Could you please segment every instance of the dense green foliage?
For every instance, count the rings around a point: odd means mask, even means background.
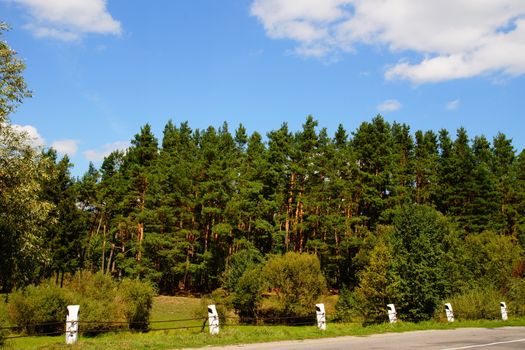
[[[1,90],[0,97],[0,125],[4,124],[8,119],[9,114],[13,112],[26,96],[28,98],[31,94],[27,87],[22,74],[25,68],[24,63],[16,56],[16,52],[4,41],[0,39],[0,86]],[[4,31],[8,30],[9,28],[7,24],[0,21],[0,38]]]
[[[314,255],[290,252],[284,255],[273,257],[265,264],[263,274],[268,286],[277,291],[277,298],[279,302],[278,314],[292,316],[307,316],[312,314],[313,305],[318,301],[320,296],[325,292],[326,286],[326,282],[321,272],[320,265],[318,258]]]
[[[11,295],[8,306],[8,313],[11,324],[16,325],[20,327],[20,331],[26,334],[44,334],[63,331],[65,316],[67,314],[67,306],[69,303],[69,295],[65,290],[54,286],[43,286],[39,287],[33,286],[28,286],[22,290],[16,291]]]
[[[149,283],[125,279],[119,283],[115,281],[110,277],[102,274],[83,273],[75,276],[65,282],[63,288],[51,285],[29,286],[11,293],[7,307],[10,323],[20,327],[21,332],[28,334],[62,333],[67,312],[67,305],[76,304],[80,305],[80,315],[81,321],[80,332],[88,334],[125,327],[132,329],[146,329],[148,326],[154,290]],[[117,322],[112,324],[107,322]]]
[[[393,224],[394,229],[390,238],[392,249],[391,272],[395,277],[395,299],[399,310],[411,321],[418,321],[428,319],[432,316],[441,299],[453,291],[454,283],[449,272],[457,270],[452,252],[451,245],[455,243],[446,221],[437,211],[430,207],[419,205],[408,205],[402,207],[394,216]],[[389,287],[394,283],[387,283]]]
[[[355,290],[355,300],[354,305],[347,306],[347,308],[352,307],[358,310],[361,314],[365,324],[374,323],[379,323],[385,319],[387,304],[394,302],[395,294],[393,289],[397,287],[391,272],[391,267],[393,259],[391,250],[382,242],[374,247],[370,254],[370,263],[359,275],[359,285]],[[342,295],[347,300],[351,300],[351,295]],[[344,298],[341,302],[345,302]]]
[[[31,145],[26,135],[22,133],[9,124],[9,115],[19,104],[23,97],[29,96],[22,74],[24,65],[7,43],[0,40],[0,292],[7,292],[15,287],[37,281],[41,276],[41,266],[46,263],[48,257],[42,249],[44,232],[41,228],[49,218],[48,214],[51,206],[41,195],[41,182],[47,178],[45,171],[46,162]],[[0,21],[0,39],[3,31],[7,29],[6,25]]]
[[[401,277],[410,264],[426,263],[428,267],[454,254],[458,265],[451,273],[482,277],[487,275],[480,268],[491,269],[490,263],[480,265],[482,258],[494,259],[492,266],[500,266],[503,261],[508,262],[497,281],[502,281],[513,273],[520,256],[523,229],[520,223],[525,209],[521,198],[525,180],[519,170],[523,156],[516,156],[509,140],[499,133],[492,145],[482,137],[471,143],[462,128],[455,141],[444,131],[437,135],[430,131],[410,134],[408,126],[388,123],[380,116],[363,123],[350,138],[341,126],[331,139],[325,129],[317,130],[317,122],[309,116],[300,132],[291,133],[285,124],[279,129],[268,133],[266,143],[256,131],[249,137],[241,125],[232,136],[225,123],[220,129],[192,130],[186,122],[177,127],[169,121],[160,143],[147,125],[136,135],[126,153],[116,152],[107,157],[99,170],[92,167],[81,179],[62,182],[61,191],[51,189],[62,179],[67,180],[68,160],[55,161],[55,179],[46,185],[46,199],[58,207],[57,224],[49,226],[49,248],[54,254],[46,274],[71,273],[82,267],[112,275],[146,278],[154,282],[162,293],[175,293],[180,290],[195,292],[208,292],[226,283],[226,288],[231,290],[245,267],[235,263],[235,253],[249,246],[257,250],[256,255],[282,254],[290,251],[316,253],[330,288],[354,288],[358,285],[359,274],[369,263],[369,254],[378,240],[376,228],[404,225],[400,208],[407,204],[424,206],[428,216],[440,216],[439,222],[422,233],[396,231],[396,238],[386,243],[393,249],[425,257],[434,243],[438,243],[433,262],[414,257],[394,265]],[[491,247],[486,231],[509,241],[513,248],[490,256],[474,253],[473,246]],[[459,286],[452,285],[449,277],[433,300]],[[444,266],[436,266],[422,282],[442,275]],[[423,239],[418,246],[408,246],[402,241]],[[469,261],[469,269],[463,269],[463,261]],[[414,223],[413,230],[420,230],[419,224]]]
[[[455,318],[462,320],[491,319],[501,319],[500,302],[504,300],[508,302],[508,298],[491,286],[485,287],[480,286],[473,289],[467,290],[460,294],[455,295],[447,299],[446,302],[450,302],[452,304]],[[444,307],[436,308],[437,317],[444,319],[445,317]],[[515,311],[510,314],[516,315]]]

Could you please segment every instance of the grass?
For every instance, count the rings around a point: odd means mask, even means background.
[[[154,299],[150,322],[151,329],[171,328],[185,326],[202,326],[202,319],[193,321],[178,321],[174,322],[169,320],[185,320],[197,318],[201,307],[201,301],[199,298],[183,297],[177,297],[159,296]]]
[[[148,333],[132,333],[126,332],[105,334],[94,337],[81,337],[78,343],[73,346],[66,346],[64,336],[54,337],[30,337],[6,340],[5,349],[49,350],[64,349],[99,350],[106,349],[139,349],[158,350],[203,347],[207,346],[250,343],[296,339],[297,340],[350,335],[355,336],[364,336],[381,333],[436,329],[451,329],[463,327],[472,327],[493,328],[503,326],[525,326],[525,317],[504,322],[483,320],[477,321],[461,321],[449,323],[431,321],[418,323],[400,322],[394,325],[386,324],[362,327],[360,323],[329,323],[326,331],[320,331],[314,326],[289,327],[285,326],[228,326],[222,327],[218,336],[210,336],[207,327],[204,332],[200,332],[200,328],[181,329],[165,331],[158,328],[176,327],[181,325],[173,322],[163,323],[152,323],[152,331]],[[152,321],[194,318],[202,307],[200,298],[162,297],[155,298],[152,314]],[[333,300],[325,300],[329,305]]]
[[[105,334],[94,338],[82,338],[75,346],[68,346],[64,344],[64,337],[34,337],[9,340],[5,349],[80,349],[85,350],[120,349],[144,349],[153,350],[190,348],[221,345],[250,343],[296,339],[297,340],[342,336],[346,335],[359,336],[391,332],[402,332],[418,330],[441,329],[451,329],[463,327],[472,327],[493,328],[503,326],[525,326],[525,319],[514,319],[506,322],[498,321],[472,321],[456,322],[452,324],[432,322],[422,322],[417,324],[402,322],[393,325],[384,324],[367,327],[363,327],[359,324],[328,324],[328,329],[322,333],[313,326],[292,327],[280,326],[251,326],[223,327],[219,336],[212,336],[207,333],[192,329],[188,330],[162,331],[132,334],[128,333]]]

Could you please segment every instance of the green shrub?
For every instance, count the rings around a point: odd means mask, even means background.
[[[262,275],[262,270],[261,266],[257,266],[245,271],[244,273],[239,279],[236,285],[233,301],[233,305],[239,316],[242,322],[246,322],[253,323],[257,317],[264,286],[264,281]]]
[[[361,316],[365,325],[377,323],[384,323],[387,319],[387,313],[386,304],[395,302],[396,294],[396,285],[395,276],[389,272],[393,257],[391,249],[381,240],[370,252],[370,262],[368,266],[358,274],[359,280],[359,285],[355,290],[353,296],[356,302],[356,308]]]
[[[80,305],[79,316],[80,323],[79,330],[82,334],[91,335],[112,330],[129,327],[131,329],[147,329],[149,324],[149,318],[152,305],[152,299],[155,291],[150,283],[125,279],[119,283],[108,276],[101,273],[94,274],[86,272],[74,276],[64,284],[63,289],[53,286],[31,286],[13,293],[8,304],[8,312],[11,324],[19,326],[21,331],[30,334],[38,334],[54,332],[63,332],[67,311],[67,305],[76,304]],[[35,325],[42,323],[51,323],[44,325]]]
[[[3,345],[4,339],[7,333],[7,330],[1,329],[3,327],[8,327],[7,306],[5,302],[4,301],[4,296],[0,294],[0,348]]]
[[[395,211],[393,218],[394,231],[387,238],[389,247],[391,251],[391,261],[388,275],[393,278],[386,284],[391,290],[390,295],[398,310],[399,319],[416,322],[430,319],[442,299],[450,294],[454,285],[449,277],[457,275],[456,266],[451,251],[453,245],[457,238],[457,234],[452,230],[452,226],[444,216],[434,208],[426,205],[411,204],[402,206]],[[388,300],[384,299],[382,305],[386,304]]]
[[[8,306],[8,312],[10,323],[20,327],[20,331],[27,334],[58,333],[63,332],[67,310],[67,306],[71,299],[66,290],[53,286],[29,286],[21,290],[18,290],[11,294]]]
[[[500,302],[505,299],[503,295],[492,287],[488,286],[489,287],[478,287],[471,289],[447,299],[441,303],[442,307],[436,310],[436,317],[440,319],[445,319],[444,303],[448,302],[452,304],[453,311],[456,318],[463,320],[492,319],[500,319],[501,315]]]
[[[515,244],[513,237],[503,235],[490,231],[485,231],[481,233],[468,235],[465,239],[465,243],[467,256],[466,264],[468,269],[473,275],[474,280],[481,285],[492,285],[496,288],[504,288],[510,280],[512,275],[522,258],[523,252],[520,246]]]
[[[352,322],[357,314],[357,310],[356,306],[355,295],[351,291],[346,288],[343,288],[340,293],[339,297],[335,306],[335,310],[334,321],[341,322]]]
[[[263,270],[263,276],[270,287],[277,291],[277,295],[279,302],[279,310],[275,310],[280,314],[292,317],[300,317],[312,315],[314,311],[314,306],[326,289],[326,281],[321,271],[319,259],[316,255],[308,254],[303,254],[290,252],[284,255],[275,257],[269,260],[266,264]]]
[[[248,246],[232,255],[229,259],[226,269],[222,277],[223,279],[223,284],[224,288],[230,291],[234,291],[236,288],[239,280],[247,270],[251,269],[255,266],[260,265],[264,260],[263,256],[259,250],[246,242],[243,243],[248,245]]]
[[[79,330],[82,334],[93,335],[98,333],[117,329],[125,327],[125,320],[122,303],[117,298],[117,283],[109,276],[101,273],[79,272],[68,281],[64,286],[74,295],[72,303],[80,305],[79,314],[80,325]]]
[[[518,317],[522,317],[525,316],[525,279],[521,278],[513,278],[509,281],[507,294],[508,302],[507,304],[508,308],[509,316],[514,315]]]
[[[138,280],[125,280],[119,285],[118,293],[123,303],[124,310],[124,315],[130,329],[138,329],[143,330],[149,328],[149,319],[153,301],[153,297],[155,293],[153,286],[150,283],[142,282]]]

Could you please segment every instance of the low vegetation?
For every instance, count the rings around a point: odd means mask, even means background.
[[[285,340],[298,340],[351,335],[352,336],[366,336],[381,333],[436,329],[451,329],[463,327],[476,327],[491,328],[505,326],[525,326],[525,319],[512,319],[506,322],[482,320],[476,321],[460,321],[453,324],[433,321],[426,321],[418,323],[402,322],[393,325],[385,323],[366,327],[362,327],[360,323],[329,323],[326,331],[321,332],[314,326],[238,326],[222,327],[219,336],[210,336],[206,328],[203,333],[198,329],[177,330],[169,331],[152,331],[148,333],[116,333],[106,334],[92,338],[81,337],[78,344],[74,346],[66,346],[63,337],[37,337],[7,340],[5,350],[45,350],[67,349],[100,350],[127,349],[132,350],[160,350],[190,348],[196,348],[219,345],[241,344]]]
[[[62,334],[64,327],[64,320],[67,313],[67,305],[76,304],[80,305],[80,317],[84,323],[81,332],[85,334],[91,334],[124,328],[135,329],[144,329],[148,328],[154,290],[150,284],[126,279],[118,283],[110,277],[99,273],[95,274],[85,272],[74,276],[64,284],[62,288],[49,284],[44,284],[37,286],[29,286],[16,291],[10,295],[7,305],[7,312],[10,324],[19,327],[17,331],[23,334]]]

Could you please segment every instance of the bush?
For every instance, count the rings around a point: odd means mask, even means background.
[[[259,265],[244,272],[244,274],[240,277],[236,286],[233,301],[233,305],[239,316],[242,322],[248,322],[252,323],[257,317],[258,311],[262,297],[262,293],[264,288],[264,282],[261,274],[262,269]]]
[[[6,336],[7,330],[5,330],[1,329],[2,327],[6,327],[8,326],[7,307],[6,303],[4,301],[4,296],[0,294],[0,343],[0,347],[3,345],[5,334]]]
[[[27,334],[58,333],[63,332],[68,303],[71,299],[66,290],[53,286],[43,286],[37,287],[33,286],[29,286],[24,289],[15,291],[10,297],[8,308],[8,314],[11,323],[20,327],[20,331]]]
[[[120,285],[118,291],[123,301],[124,313],[127,322],[130,329],[139,329],[143,330],[149,328],[149,319],[153,301],[154,289],[151,284],[135,280],[124,280]]]
[[[80,305],[79,315],[80,323],[79,331],[83,334],[94,334],[126,327],[143,330],[148,328],[154,290],[151,284],[135,280],[129,280],[125,279],[119,283],[115,281],[109,276],[99,273],[95,274],[84,272],[82,274],[78,274],[65,283],[64,288],[42,285],[37,287],[31,286],[13,293],[8,304],[8,311],[11,324],[20,326],[21,331],[30,334],[38,334],[54,332],[63,333],[67,310],[67,305],[74,304]],[[34,325],[42,323],[51,323],[44,325]]]
[[[370,262],[368,266],[358,274],[359,280],[359,285],[354,292],[354,297],[356,301],[356,307],[363,319],[363,324],[384,323],[387,319],[387,312],[386,305],[395,301],[396,296],[395,291],[397,285],[395,281],[395,277],[389,272],[392,261],[392,253],[388,246],[381,240],[370,253]]]
[[[520,317],[525,316],[525,279],[521,278],[512,278],[509,282],[507,295],[508,301],[508,305],[509,316],[514,315]]]
[[[291,252],[284,255],[275,257],[269,260],[266,264],[263,270],[263,275],[269,286],[278,292],[277,294],[280,310],[275,310],[284,315],[294,317],[296,316],[300,317],[312,315],[315,304],[326,289],[326,282],[321,270],[319,260],[316,255],[295,253]]]
[[[479,234],[473,234],[466,237],[465,241],[468,259],[466,262],[469,270],[473,274],[474,280],[481,285],[491,285],[498,289],[506,286],[512,275],[522,258],[523,251],[520,246],[515,244],[512,237],[501,235],[491,231],[485,231]]]
[[[406,205],[396,210],[393,217],[394,230],[388,238],[391,249],[391,263],[389,269],[396,285],[392,290],[398,314],[405,320],[416,322],[431,319],[442,298],[450,294],[454,285],[450,277],[456,275],[456,266],[451,255],[452,242],[456,241],[456,235],[453,231],[451,225],[444,216],[432,207],[424,205]],[[392,283],[387,283],[392,287]]]
[[[442,307],[436,309],[436,318],[444,320],[445,318],[444,304],[447,302],[451,303],[456,318],[463,320],[492,319],[500,319],[501,315],[500,302],[505,299],[502,293],[489,286],[487,287],[479,287],[471,289],[447,299],[441,303]]]
[[[239,280],[245,272],[262,263],[264,260],[263,256],[259,250],[246,242],[243,243],[248,245],[248,246],[232,255],[229,259],[226,269],[222,277],[223,279],[223,284],[224,288],[230,291],[234,291],[236,288]]]
[[[340,293],[338,300],[335,306],[335,313],[334,320],[340,322],[352,322],[355,317],[357,312],[356,309],[356,303],[354,294],[350,292],[347,288],[343,288]]]
[[[64,287],[69,290],[74,296],[74,303],[80,305],[79,315],[80,323],[79,331],[83,334],[90,335],[125,327],[125,320],[122,303],[117,297],[117,284],[110,276],[100,273],[93,274],[89,272],[79,272],[65,283]],[[111,324],[107,322],[120,322]]]

